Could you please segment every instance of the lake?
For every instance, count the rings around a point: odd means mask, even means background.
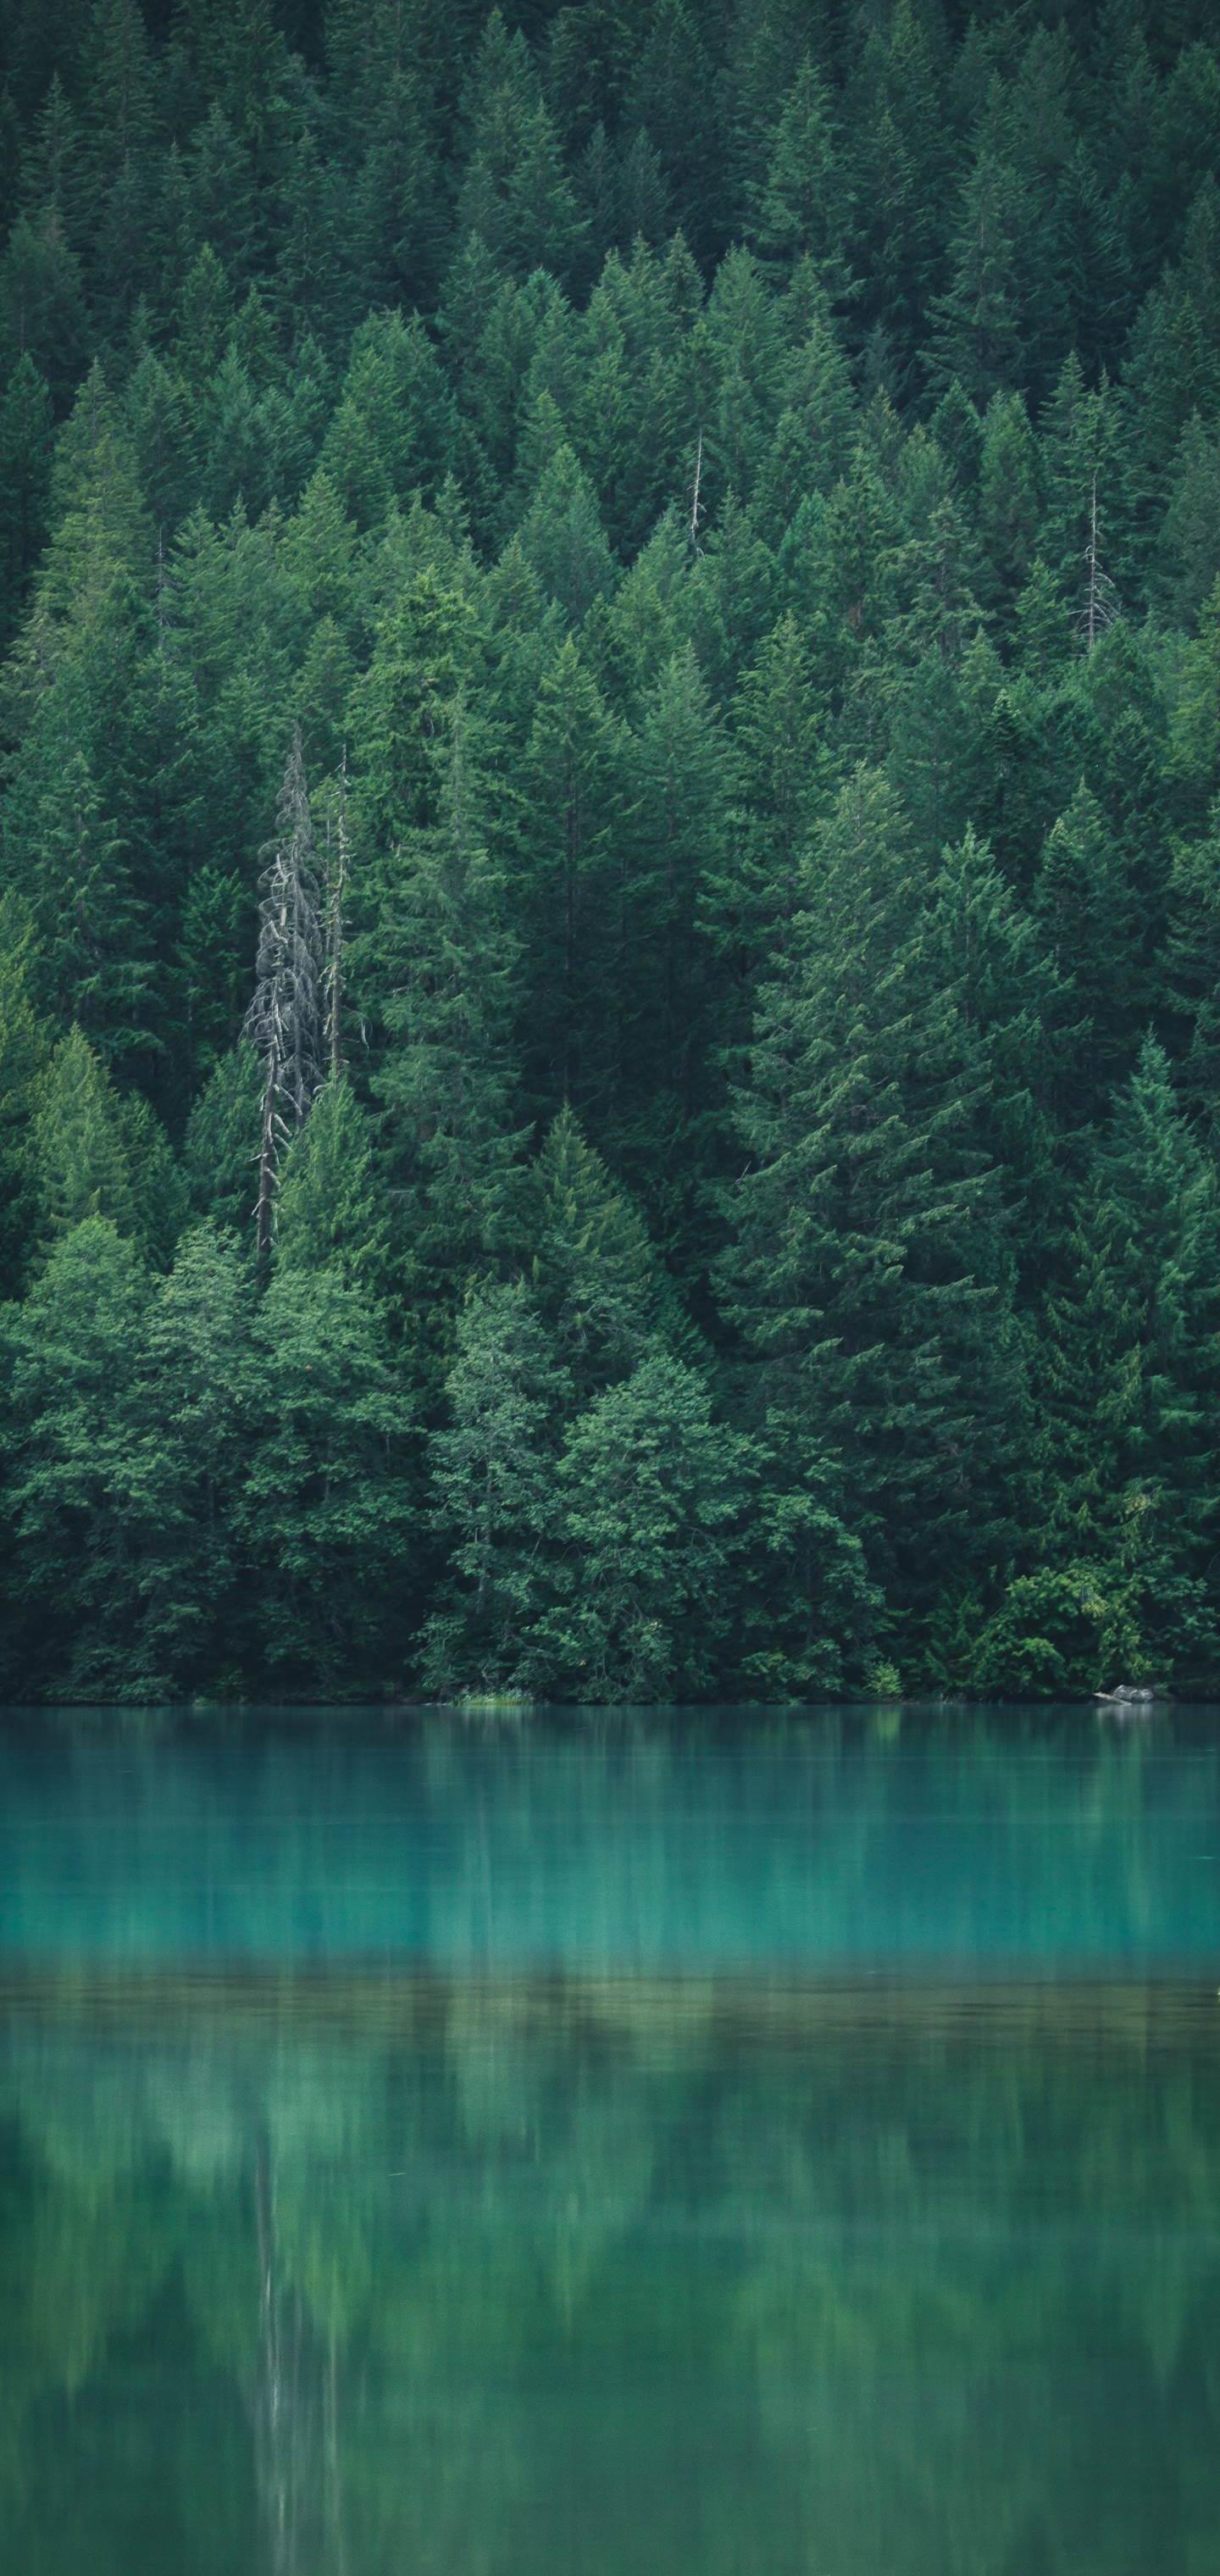
[[[1220,1716],[1185,1710],[1126,1724],[1094,1711],[627,1713],[495,1726],[364,1713],[223,1722],[150,1713],[8,1720],[0,1746],[0,2563],[13,2576],[1059,2576],[1212,2576],[1220,2526]]]

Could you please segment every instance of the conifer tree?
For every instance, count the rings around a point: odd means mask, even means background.
[[[415,1612],[412,1537],[416,1522],[408,1448],[411,1409],[377,1305],[330,1263],[317,1270],[276,1266],[258,1306],[251,1343],[254,1382],[249,1453],[234,1519],[253,1583],[260,1668],[277,1688],[338,1696],[363,1695],[401,1668]]]
[[[17,1670],[27,1691],[71,1698],[147,1696],[165,1687],[170,1676],[151,1665],[143,1639],[142,1533],[147,1527],[137,1404],[150,1285],[137,1249],[106,1216],[94,1213],[72,1222],[66,1211],[62,1229],[24,1304],[0,1309],[0,1500],[6,1533],[3,1627],[16,1634]]]
[[[983,146],[964,186],[960,219],[949,245],[950,282],[944,295],[934,303],[935,334],[930,372],[937,383],[957,382],[971,401],[982,410],[999,390],[1014,390],[1021,383],[1025,347],[1023,307],[1017,257],[1027,209],[1020,183],[1007,162]]]
[[[740,1435],[714,1421],[708,1387],[693,1370],[666,1353],[644,1358],[630,1376],[605,1390],[574,1420],[556,1473],[565,1541],[555,1575],[553,1603],[539,1624],[531,1659],[548,1687],[567,1697],[598,1702],[697,1696],[708,1687],[723,1624],[729,1573],[744,1505],[746,1448]]]
[[[807,258],[814,264],[821,284],[833,295],[843,291],[842,247],[844,228],[843,183],[837,159],[829,96],[812,58],[804,57],[775,125],[764,183],[755,185],[754,231],[761,254],[790,267]]]
[[[460,698],[450,712],[436,821],[404,834],[386,866],[366,972],[375,972],[386,1042],[376,1078],[389,1163],[399,1197],[402,1256],[415,1323],[426,1331],[448,1330],[447,1308],[480,1269],[499,1239],[519,1135],[514,1120],[517,1074],[512,1045],[512,1008],[518,944],[509,920],[503,867],[485,839],[485,791],[474,730]]]
[[[797,618],[788,611],[764,641],[734,699],[733,714],[737,768],[734,782],[741,800],[728,855],[727,877],[708,886],[704,916],[719,946],[734,949],[741,982],[752,983],[785,945],[801,895],[802,867],[818,807],[826,792],[828,711],[815,688],[808,645]]]
[[[446,1382],[446,1421],[431,1435],[432,1518],[447,1543],[449,1570],[425,1633],[423,1655],[425,1687],[442,1694],[500,1692],[528,1686],[533,1626],[542,1606],[546,1542],[555,1525],[555,1461],[558,1421],[566,1390],[557,1359],[523,1283],[484,1287],[470,1295],[458,1320],[452,1364]]]
[[[0,1293],[25,1301],[0,1327],[0,1660],[19,1690],[435,1689],[857,1691],[883,1655],[912,1686],[1081,1690],[1172,1657],[1198,1681],[1220,1678],[1204,1436],[1215,1410],[1209,1181],[1220,1119],[1220,466],[1220,61],[1200,0],[968,14],[939,0],[586,0],[282,0],[9,0],[0,131]],[[108,1434],[86,1385],[106,1348],[115,1392]],[[276,796],[254,1010],[240,1038]],[[405,1384],[434,1449],[425,1504]]]
[[[647,1168],[649,1212],[664,1246],[678,1230],[680,1209],[689,1216],[696,1175],[692,1150],[698,1122],[710,1106],[707,1089],[712,981],[706,910],[713,891],[724,887],[731,804],[730,753],[693,649],[688,645],[667,662],[645,707],[629,762],[633,805],[622,974],[624,1124],[631,1137],[629,1177]]]
[[[1047,1412],[1054,1435],[1052,1486],[1054,1514],[1077,1554],[1101,1567],[1124,1605],[1141,1672],[1209,1663],[1215,1652],[1217,1612],[1212,1555],[1215,1506],[1210,1471],[1210,1430],[1220,1352],[1216,1285],[1220,1222],[1214,1167],[1190,1132],[1175,1100],[1166,1057],[1149,1039],[1100,1147],[1081,1208],[1070,1284],[1051,1308],[1045,1350]]]
[[[1040,861],[1032,904],[1057,973],[1069,984],[1081,1017],[1080,1035],[1060,1114],[1075,1125],[1094,1114],[1102,1087],[1130,1059],[1132,980],[1136,960],[1134,904],[1127,872],[1115,864],[1116,854],[1096,798],[1082,779],[1071,802],[1048,836]]]
[[[125,1234],[135,1231],[135,1200],[120,1108],[108,1074],[75,1025],[54,1049],[35,1119],[40,1231],[48,1244],[90,1218],[104,1218]]]
[[[929,1533],[974,1557],[995,1543],[1008,1511],[1002,1487],[1018,1391],[996,1178],[973,1138],[974,1087],[952,987],[937,980],[924,931],[925,892],[914,875],[901,813],[884,780],[863,771],[853,778],[817,837],[790,954],[760,996],[751,1051],[751,1083],[737,1095],[736,1122],[746,1168],[728,1196],[733,1242],[721,1265],[727,1308],[759,1362],[758,1413],[777,1413],[842,1455],[849,1523],[865,1540],[872,1568],[903,1588],[930,1581]],[[922,1530],[919,1562],[905,1558],[904,1532]]]
[[[621,1076],[615,1002],[622,966],[627,888],[625,857],[625,746],[572,637],[566,637],[553,664],[541,679],[521,779],[520,830],[523,892],[531,969],[522,996],[521,1032],[535,1094],[548,1109],[566,1098],[603,1121],[610,1115]]]
[[[30,578],[46,535],[51,475],[52,416],[49,389],[28,354],[23,352],[13,369],[0,405],[0,639],[7,643],[16,628]]]
[[[40,1168],[35,1121],[46,1069],[47,1045],[36,1007],[36,952],[31,915],[14,894],[0,895],[0,1297],[16,1297],[22,1287],[38,1216]]]
[[[667,1338],[675,1326],[677,1306],[653,1252],[642,1217],[585,1138],[572,1108],[565,1105],[552,1123],[522,1187],[519,1220],[533,1297],[572,1387],[581,1399],[629,1369],[658,1338]]]
[[[277,1203],[276,1259],[278,1268],[317,1270],[333,1263],[350,1282],[373,1298],[385,1292],[388,1262],[388,1229],[375,1157],[371,1124],[343,1072],[331,1072],[318,1093],[308,1120],[295,1137],[286,1156]]]
[[[184,1165],[190,1207],[197,1218],[207,1218],[245,1234],[255,1209],[260,1155],[260,1125],[264,1091],[264,1069],[252,1044],[244,1037],[219,1060],[192,1105],[184,1138]]]
[[[144,1362],[133,1412],[144,1442],[143,1647],[149,1670],[174,1690],[232,1688],[255,1642],[259,1614],[248,1593],[236,1513],[248,1454],[254,1391],[250,1268],[242,1245],[227,1232],[206,1223],[184,1233],[168,1276],[161,1281],[146,1312]]]

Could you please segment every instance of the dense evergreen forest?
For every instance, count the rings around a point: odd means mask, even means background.
[[[1220,42],[1207,0],[959,8],[954,0],[530,0],[490,12],[473,0],[0,0],[0,642],[0,1682],[21,1696],[527,1694],[581,1700],[921,1691],[1042,1694],[1220,1672],[1220,201]]]

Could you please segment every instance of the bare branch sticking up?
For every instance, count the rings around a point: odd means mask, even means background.
[[[304,1122],[323,1077],[322,989],[325,971],[316,860],[299,728],[295,730],[278,803],[276,837],[265,849],[256,988],[246,1019],[246,1033],[264,1060],[264,1083],[256,1220],[258,1260],[266,1261],[273,1238],[281,1156]]]

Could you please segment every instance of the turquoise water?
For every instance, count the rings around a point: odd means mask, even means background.
[[[217,1729],[148,1717],[11,1726],[0,1744],[0,2563],[10,2576],[743,2576],[1212,2576],[1220,2551],[1220,1720],[1188,1711],[1151,1724],[999,1711],[932,1719],[628,1716],[482,1732],[425,1719],[393,1734],[374,1716]]]

